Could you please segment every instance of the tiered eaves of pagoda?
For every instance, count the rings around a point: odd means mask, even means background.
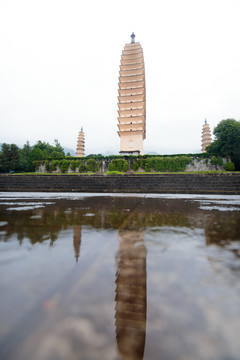
[[[76,152],[76,157],[84,157],[85,151],[85,136],[83,130],[83,128],[81,128],[81,130],[78,135],[77,145]]]
[[[126,44],[122,52],[119,76],[118,116],[118,134],[120,137],[120,154],[143,154],[143,141],[146,137],[146,106],[145,83],[145,73],[143,51],[139,42],[134,43],[135,34],[131,34],[132,41],[130,44]]]
[[[211,138],[211,133],[209,125],[208,126],[206,119],[202,129],[202,152],[206,152],[206,147],[210,145],[212,141]]]

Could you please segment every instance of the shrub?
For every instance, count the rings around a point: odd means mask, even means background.
[[[121,159],[114,159],[110,162],[112,163],[109,163],[108,168],[109,171],[117,171],[121,172],[122,171],[126,172],[128,170],[129,166],[127,160]]]
[[[153,165],[154,171],[165,171],[165,162],[164,158],[158,157],[154,159],[153,158],[154,163],[154,167]]]
[[[150,165],[151,164],[147,163],[145,165],[145,170],[146,172],[150,172]]]
[[[176,171],[176,169],[174,167],[173,161],[174,162],[173,158],[170,157],[166,157],[165,160],[165,170],[170,171]]]
[[[152,168],[155,171],[160,171],[159,166],[160,162],[158,161],[162,158],[156,157],[150,157],[149,159],[148,157],[148,162],[151,170]]]
[[[139,165],[141,169],[144,169],[145,168],[146,160],[147,159],[140,159],[139,161]]]
[[[45,160],[45,168],[48,172],[50,169],[49,160]]]
[[[221,157],[212,156],[211,159],[211,161],[210,161],[212,165],[217,165],[221,166],[223,165],[223,161]]]
[[[137,171],[139,168],[139,164],[137,160],[135,161],[134,162],[132,166],[132,170],[134,171]]]
[[[90,158],[92,159],[88,159],[86,162],[86,170],[90,172],[96,172],[100,170],[100,168],[98,162],[94,159]]]
[[[224,165],[224,169],[227,171],[234,171],[235,170],[235,166],[233,162],[228,162]]]
[[[70,165],[70,169],[74,171],[75,171],[76,167],[77,166],[76,161],[72,160],[74,161],[71,161]]]
[[[75,160],[76,169],[77,168],[78,168],[80,164],[80,161],[79,160]]]
[[[86,172],[87,170],[85,164],[83,160],[78,160],[79,164],[79,168],[78,166],[79,172]]]
[[[213,165],[217,165],[218,164],[218,160],[216,156],[212,156],[211,159],[211,164]]]
[[[118,160],[117,161],[117,165],[116,163],[117,171],[121,172],[123,167],[123,161],[125,160],[120,159]]]
[[[149,169],[149,167],[155,171],[170,171],[174,172],[179,171],[183,171],[186,169],[186,165],[190,163],[192,161],[190,156],[186,156],[182,155],[183,156],[170,156],[160,157],[162,156],[155,157],[151,157],[146,160],[145,160],[145,171],[149,171],[150,170],[146,170],[146,168]]]
[[[179,160],[181,165],[180,171],[184,171],[185,170],[187,165],[192,162],[192,161],[191,157],[187,156],[181,156],[180,158],[179,156]]]
[[[116,171],[116,163],[112,161],[113,162],[109,163],[108,168],[109,171]]]
[[[59,168],[62,173],[64,173],[68,171],[69,165],[69,161],[68,161],[64,159],[65,160],[61,160],[59,163]]]
[[[56,170],[57,166],[59,162],[56,160],[52,160],[49,166],[49,169],[51,172]]]
[[[127,161],[125,160],[123,160],[123,167],[122,168],[123,172],[127,172],[129,168],[129,165]]]

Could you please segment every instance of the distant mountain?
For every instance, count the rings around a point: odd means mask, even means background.
[[[103,152],[102,155],[105,156],[118,155],[120,154],[113,151],[112,152],[108,151],[105,151],[107,152]]]
[[[156,152],[152,151],[148,151],[146,152],[145,153],[145,154],[150,155],[160,155]]]
[[[76,156],[76,154],[74,150],[69,148],[64,148],[65,155],[68,153],[72,154],[70,155],[72,156]]]

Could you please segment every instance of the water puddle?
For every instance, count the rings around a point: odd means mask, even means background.
[[[240,196],[223,196],[106,194],[0,193],[0,312],[0,358],[12,360],[25,359],[43,360],[62,359],[128,359],[132,360],[149,359],[210,359],[214,360],[239,359],[240,347],[239,339],[240,327]]]

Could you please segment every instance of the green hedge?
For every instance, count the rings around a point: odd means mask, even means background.
[[[70,163],[69,161],[64,159],[65,160],[61,160],[59,163],[59,168],[62,173],[63,173],[67,172],[69,167]]]
[[[86,170],[89,172],[98,172],[100,169],[98,161],[94,159],[88,159],[86,162]]]
[[[82,160],[79,160],[79,165],[78,169],[80,173],[82,172],[86,172],[87,170],[85,164],[86,163]]]
[[[100,154],[96,155],[93,154],[86,157],[77,158],[68,156],[63,159],[52,159],[34,161],[34,165],[37,169],[41,163],[45,162],[45,167],[47,171],[57,171],[57,165],[62,173],[67,172],[70,167],[70,171],[79,171],[80,173],[87,172],[99,172],[103,159],[107,165],[107,170],[110,171],[126,172],[130,169],[134,171],[143,170],[147,172],[167,172],[165,171],[174,172],[180,172],[185,171],[187,165],[195,159],[199,161],[204,158],[207,163],[209,157],[211,164],[223,166],[223,161],[221,157],[217,157],[214,155],[210,157],[209,154],[203,153],[199,154],[193,154],[167,155],[169,156],[161,155],[141,155],[137,156],[133,155],[125,156],[118,155],[104,156]],[[232,165],[226,165],[228,166],[232,169]]]
[[[127,161],[123,159],[115,159],[117,160],[113,160],[109,163],[108,168],[109,171],[127,172],[129,168],[129,165]]]
[[[139,171],[137,170],[142,169],[147,172],[154,171],[159,172],[170,171],[172,172],[183,171],[186,169],[186,165],[190,163],[192,161],[191,157],[187,156],[176,156],[172,157],[166,156],[168,157],[153,157],[138,159],[137,160],[133,162],[132,169],[135,171]]]
[[[49,167],[51,172],[56,170],[59,163],[59,161],[57,160],[52,160]]]

